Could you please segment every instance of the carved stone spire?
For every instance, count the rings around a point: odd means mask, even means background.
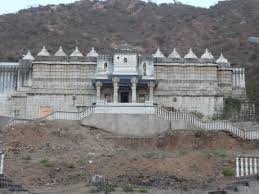
[[[188,53],[186,54],[184,58],[187,59],[197,59],[197,57],[195,53],[193,52],[191,48],[190,48]]]
[[[179,58],[177,59],[181,58],[180,54],[179,54],[175,48],[174,48],[173,52],[169,55],[169,58]]]
[[[59,50],[56,52],[54,56],[62,57],[66,57],[67,55],[66,54],[63,50],[62,46],[60,46]]]
[[[29,60],[33,61],[35,59],[32,55],[30,51],[28,51],[26,55],[24,55],[22,59],[25,60]]]
[[[72,54],[69,56],[74,57],[83,57],[83,54],[79,51],[78,47],[76,47]]]
[[[204,53],[201,57],[203,59],[214,59],[214,57],[208,49],[206,49]]]
[[[157,49],[157,50],[153,55],[154,58],[165,58],[165,56],[160,50],[160,48]]]
[[[216,60],[216,63],[221,64],[227,64],[230,62],[224,57],[225,56],[221,53],[220,57]]]
[[[87,55],[87,57],[98,57],[99,55],[95,50],[95,49],[93,46],[91,50]]]
[[[42,49],[37,55],[38,56],[45,56],[46,57],[51,55],[49,53],[45,47],[44,45]]]

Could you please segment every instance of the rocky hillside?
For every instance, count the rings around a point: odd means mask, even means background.
[[[116,0],[98,1],[82,0],[69,5],[47,6],[22,10],[16,14],[0,15],[0,60],[16,60],[29,49],[35,54],[45,44],[51,52],[56,51],[59,45],[63,45],[66,51],[70,54],[76,45],[80,46],[83,52],[87,52],[94,45],[99,52],[108,53],[109,49],[115,47],[118,43],[126,42],[138,47],[140,52],[153,53],[156,47],[160,47],[167,54],[176,46],[182,55],[186,53],[188,48],[193,47],[195,52],[200,55],[208,46],[217,57],[223,50],[226,57],[235,65],[246,66],[249,83],[249,92],[253,98],[259,103],[259,83],[258,79],[259,73],[259,45],[255,45],[247,42],[248,36],[259,36],[259,0],[235,0],[222,2],[208,9],[198,8],[186,5],[178,4],[165,4],[157,5],[153,3],[147,3],[137,0]]]

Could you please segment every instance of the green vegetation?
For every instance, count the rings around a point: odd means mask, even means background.
[[[54,165],[55,164],[47,159],[42,159],[40,162],[43,166],[48,167],[53,167]]]
[[[197,111],[195,111],[191,112],[191,113],[200,119],[203,119],[204,118],[204,114],[201,113]]]
[[[247,94],[250,100],[251,99],[253,101],[255,101],[256,105],[256,112],[258,113],[258,112],[259,110],[259,80],[250,80],[252,81],[248,82],[247,87]],[[259,118],[259,114],[258,114],[257,114],[257,121]]]
[[[160,157],[160,153],[158,152],[146,152],[148,153],[144,153],[143,156],[144,158],[151,159],[159,159]]]
[[[226,166],[223,170],[222,174],[226,177],[234,176],[235,174],[233,170],[227,167]]]
[[[148,191],[147,190],[143,188],[140,188],[135,191],[137,192],[144,193],[148,193]]]
[[[223,158],[227,156],[226,151],[221,149],[217,149],[215,150],[207,150],[206,149],[205,154],[207,158],[214,157],[219,157]]]
[[[32,159],[30,155],[26,155],[22,157],[22,160],[28,161]]]
[[[94,189],[93,187],[89,192],[92,193],[102,193],[102,192],[106,194],[106,193],[110,193],[116,191],[115,188],[115,186],[110,184],[101,184],[97,185]]]
[[[122,186],[122,190],[125,192],[134,192],[134,190],[132,186],[128,184]]]

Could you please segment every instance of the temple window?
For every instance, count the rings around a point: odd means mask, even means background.
[[[127,63],[128,59],[127,61],[127,58],[124,58],[124,62]]]
[[[106,61],[104,64],[104,70],[107,71],[108,65]]]
[[[145,77],[147,73],[146,70],[147,66],[146,68],[146,63],[144,63],[143,66],[143,74]]]

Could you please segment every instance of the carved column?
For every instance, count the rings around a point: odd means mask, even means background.
[[[113,96],[113,101],[114,103],[118,103],[118,96],[119,82],[119,78],[117,77],[115,77],[112,79],[113,83],[113,89],[114,87]]]
[[[131,85],[132,95],[132,103],[136,103],[137,99],[137,92],[136,91],[137,87],[137,83],[138,81],[136,77],[134,77],[131,79],[132,87]]]
[[[98,81],[95,83],[97,92],[96,95],[97,101],[101,100],[101,92],[102,82]]]
[[[149,101],[153,101],[154,91],[155,83],[152,81],[148,83],[149,91]]]

